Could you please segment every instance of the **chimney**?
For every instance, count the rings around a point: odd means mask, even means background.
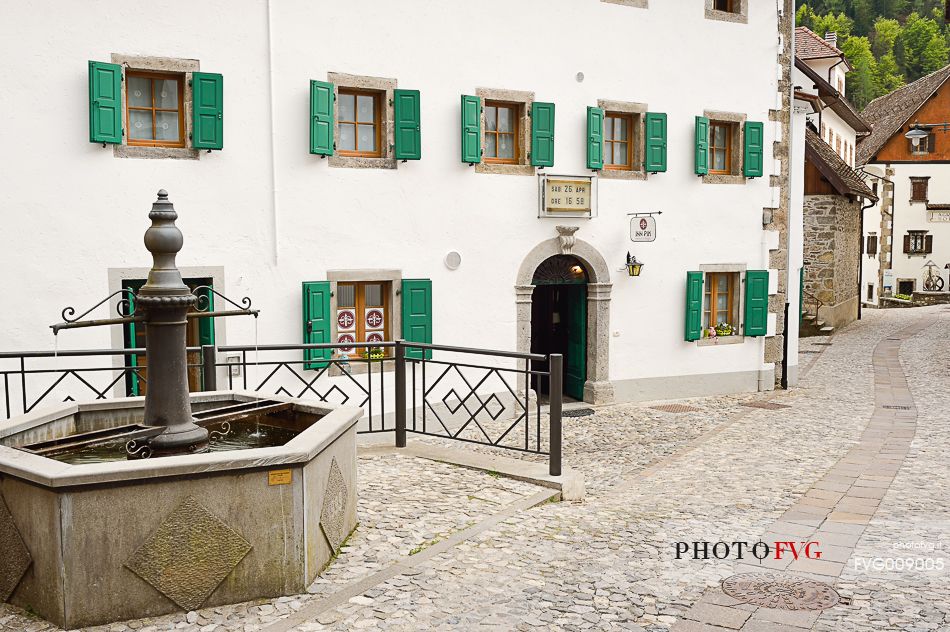
[[[833,31],[826,33],[824,37],[825,42],[833,47],[837,48],[837,32]]]

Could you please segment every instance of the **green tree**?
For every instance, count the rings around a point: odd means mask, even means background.
[[[879,61],[885,56],[889,54],[893,54],[895,43],[901,32],[901,25],[896,19],[878,18],[874,23],[872,38],[872,52]]]
[[[850,99],[858,108],[862,108],[878,95],[877,90],[877,63],[873,55],[868,37],[849,37],[840,46],[854,69],[847,76],[847,93]]]
[[[912,12],[908,17],[895,43],[895,57],[902,72],[908,81],[913,81],[928,73],[941,67],[947,63],[947,44],[942,32],[936,21],[930,18],[922,18],[917,12]]]
[[[894,54],[892,52],[884,55],[877,61],[877,65],[875,79],[875,97],[890,93],[905,84],[904,79],[899,70]]]

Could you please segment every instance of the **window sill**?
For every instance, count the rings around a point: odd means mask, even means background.
[[[613,170],[603,169],[598,172],[598,176],[603,179],[634,180],[647,180],[647,175],[645,171],[623,170]]]
[[[739,184],[746,184],[746,177],[742,175],[726,174],[708,174],[701,177],[704,184],[728,184],[732,185]]]
[[[697,346],[705,347],[706,346],[716,346],[725,345],[740,344],[744,342],[744,335],[733,335],[731,336],[726,336],[711,338],[704,338],[697,341]]]
[[[476,173],[512,175],[535,176],[537,167],[531,165],[509,164],[485,163],[475,163],[475,169]]]
[[[648,8],[648,0],[602,0],[602,2],[616,4],[636,8],[641,8],[645,9]]]
[[[746,14],[741,12],[735,12],[723,11],[712,9],[707,9],[705,13],[705,18],[707,19],[735,23],[748,24],[748,18]]]
[[[149,146],[132,146],[125,144],[113,146],[114,157],[121,158],[158,159],[175,159],[198,160],[201,152],[198,149]]]
[[[334,155],[328,158],[329,166],[341,168],[360,168],[393,169],[397,169],[398,161],[394,158],[376,158]]]
[[[380,365],[383,373],[393,372],[395,369],[395,361],[390,357],[385,359],[375,359],[371,361],[367,361],[362,359],[350,359],[348,370],[344,372],[340,367],[339,360],[334,360],[327,370],[327,374],[331,377],[339,377],[346,373],[350,375],[366,375],[369,371],[369,367],[372,366],[372,373],[377,376],[380,372]]]

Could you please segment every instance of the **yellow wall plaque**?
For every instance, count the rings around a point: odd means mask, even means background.
[[[268,472],[268,485],[272,486],[277,485],[287,485],[292,483],[292,470],[288,469],[283,470],[274,470]]]
[[[546,180],[545,201],[545,212],[591,212],[591,184],[589,179],[551,179]]]

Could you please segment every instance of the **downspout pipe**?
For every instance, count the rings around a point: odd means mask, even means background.
[[[857,280],[857,320],[862,320],[862,281],[863,259],[865,255],[864,220],[864,212],[876,204],[872,201],[868,200],[867,204],[861,207],[860,212],[859,249],[860,254],[858,263]]]

